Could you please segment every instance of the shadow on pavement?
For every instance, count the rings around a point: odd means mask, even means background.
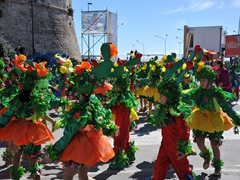
[[[141,170],[141,171],[136,172],[132,175],[129,177],[132,179],[144,180],[148,177],[152,176],[153,171],[154,167],[154,162],[150,163],[150,162],[145,161],[143,162],[142,162],[135,166],[137,167],[137,168]],[[147,169],[152,169],[152,171],[150,174],[148,171],[146,172]],[[138,178],[141,177],[141,179]]]
[[[148,132],[156,131],[156,130],[161,128],[158,126],[154,126],[146,122],[147,121],[143,119],[145,118],[140,118],[140,119],[136,121],[137,126],[138,125],[144,123],[145,123],[143,127],[138,128],[132,133],[137,135],[139,136],[143,136],[145,135],[150,133]]]
[[[2,165],[1,167],[0,165],[0,169],[3,171],[0,172],[0,175],[1,179],[10,179],[10,173],[9,175],[10,170],[9,172],[9,167],[8,167],[4,165]],[[5,170],[2,170],[3,168]]]

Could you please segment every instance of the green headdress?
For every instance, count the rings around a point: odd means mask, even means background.
[[[114,83],[115,87],[118,87],[122,89],[123,90],[125,90],[129,88],[131,75],[133,71],[132,72],[132,68],[134,68],[134,66],[140,62],[140,59],[142,55],[140,53],[134,57],[131,56],[129,60],[128,61],[124,60],[119,60],[113,63],[113,68],[112,66],[111,71],[108,75],[109,77],[113,77],[115,78],[115,82]]]
[[[186,74],[186,69],[182,70],[182,65],[183,67],[184,62],[181,58],[181,60],[176,59],[176,54],[174,53],[171,54],[173,55],[169,55],[162,60],[162,64],[164,65],[165,70],[163,71],[163,75],[161,80],[159,84],[157,85],[158,91],[161,94],[167,97],[168,99],[169,105],[170,103],[172,107],[175,108],[178,106],[180,99],[181,92],[181,88],[180,84],[183,80],[185,72]]]
[[[15,55],[15,60],[13,61],[14,67],[9,73],[9,77],[15,81],[17,80],[17,82],[16,82],[19,86],[20,89],[27,91],[31,91],[33,90],[40,79],[45,79],[47,76],[49,72],[49,70],[45,68],[45,66],[47,62],[43,62],[37,63],[27,59],[25,55],[20,54],[19,56]]]
[[[195,75],[198,80],[203,79],[201,78],[205,79],[208,79],[210,81],[214,81],[216,77],[216,73],[210,66],[206,65],[200,70],[202,71],[197,72],[196,75]]]
[[[116,47],[113,44],[109,43],[104,43],[101,47],[101,53],[104,58],[104,61],[94,66],[93,66],[87,61],[83,61],[80,65],[76,65],[73,72],[70,76],[69,78],[70,84],[72,84],[71,88],[70,86],[70,92],[71,90],[73,94],[75,93],[79,93],[87,95],[91,95],[96,89],[97,88],[97,84],[101,84],[99,81],[106,77],[110,70],[113,66],[111,59],[112,57],[117,55]]]
[[[180,102],[181,89],[178,82],[177,82],[175,77],[173,77],[166,79],[162,79],[158,85],[157,86],[158,88],[158,92],[163,95],[167,97],[170,100],[171,104],[178,104],[179,100]]]

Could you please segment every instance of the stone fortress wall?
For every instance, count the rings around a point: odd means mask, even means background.
[[[75,56],[81,60],[81,56],[76,35],[73,19],[73,15],[72,0],[33,0],[33,6],[34,40],[34,44],[35,52],[47,53],[52,51],[57,52],[69,54],[71,57]],[[27,55],[33,54],[32,37],[32,15],[31,0],[0,0],[0,36],[3,36],[13,48],[17,47],[19,43],[25,46]]]

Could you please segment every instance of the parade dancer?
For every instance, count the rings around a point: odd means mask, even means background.
[[[201,151],[199,154],[204,160],[203,169],[209,169],[210,161],[212,160],[214,171],[213,175],[220,177],[222,168],[224,164],[220,154],[220,146],[222,143],[223,136],[223,132],[228,130],[232,128],[233,124],[238,125],[240,124],[240,120],[239,116],[231,107],[228,102],[233,96],[233,94],[223,91],[221,87],[216,87],[212,85],[216,77],[216,72],[209,66],[205,65],[202,61],[203,55],[203,51],[201,47],[197,45],[191,55],[187,63],[189,68],[190,67],[194,66],[196,79],[200,81],[200,86],[189,91],[189,89],[185,95],[185,100],[193,101],[193,105],[197,106],[193,109],[193,113],[190,117],[190,121],[188,122],[188,126],[193,130],[194,136],[194,142],[196,142],[198,146]],[[209,138],[211,145],[211,149],[205,146],[205,138]]]
[[[119,133],[114,137],[114,146],[115,156],[113,161],[109,167],[113,169],[123,169],[128,166],[131,162],[135,160],[135,153],[137,149],[134,144],[134,142],[130,142],[129,138],[131,115],[132,110],[136,109],[137,105],[137,101],[134,93],[130,89],[130,76],[132,67],[141,61],[135,56],[128,61],[123,60],[119,60],[114,63],[114,67],[111,71],[114,78],[114,85],[111,91],[107,95],[111,99],[107,102],[106,107],[110,108],[115,118],[115,122],[119,129]]]
[[[189,135],[190,135],[185,118],[187,117],[188,111],[186,111],[187,108],[180,105],[181,90],[180,81],[181,77],[175,77],[174,69],[176,70],[182,66],[182,62],[178,62],[176,65],[174,61],[172,61],[172,66],[166,66],[166,72],[163,71],[162,74],[165,74],[157,86],[160,97],[161,102],[156,108],[154,113],[149,116],[148,120],[151,124],[156,125],[160,125],[162,130],[162,140],[154,168],[153,176],[146,179],[149,180],[164,180],[170,164],[172,165],[177,175],[180,180],[189,180],[193,179],[192,170],[189,165],[189,160],[188,162],[187,156],[191,151],[192,146],[189,140]],[[167,58],[173,60],[172,56],[169,55]]]
[[[10,69],[9,62],[9,58],[4,58],[2,59],[4,60],[0,59],[0,87],[1,85],[0,92],[1,101],[0,106],[0,115],[2,115],[2,113],[6,112],[8,108],[6,107],[8,102],[9,102],[11,95],[17,92],[17,90],[16,88],[12,88],[12,82],[11,81],[7,74]],[[14,151],[18,149],[18,148],[16,145],[15,146],[11,140],[9,140],[6,145],[6,149],[1,156],[6,166],[12,165],[13,161]],[[6,86],[11,86],[11,87],[6,88]]]
[[[88,180],[93,179],[88,176],[88,169],[98,162],[106,162],[115,155],[110,143],[108,141],[108,136],[114,136],[117,130],[116,126],[110,121],[111,117],[111,111],[104,108],[99,100],[93,94],[97,87],[97,82],[105,76],[110,70],[112,63],[109,59],[105,58],[105,61],[97,67],[92,69],[90,63],[87,61],[83,61],[80,65],[76,65],[73,72],[70,74],[69,81],[71,82],[70,89],[76,100],[72,104],[70,110],[66,111],[65,110],[60,113],[61,120],[58,126],[64,128],[63,136],[53,145],[48,145],[45,150],[46,154],[46,162],[61,162],[65,168],[63,178],[65,180],[72,180],[74,176],[77,172],[79,180]],[[107,137],[103,134],[102,128],[108,128]],[[108,43],[101,45],[103,49],[110,47]],[[104,50],[101,54],[105,54]],[[111,55],[108,51],[107,55]]]
[[[47,77],[49,71],[45,67],[46,62],[38,63],[34,63],[31,61],[26,59],[26,56],[22,55],[16,56],[15,54],[14,67],[11,71],[10,76],[13,79],[17,77],[17,82],[18,86],[13,86],[18,89],[19,89],[16,93],[12,94],[13,97],[9,103],[7,104],[8,110],[1,115],[0,120],[0,124],[1,130],[0,139],[8,141],[12,140],[14,144],[19,145],[19,150],[14,153],[13,165],[10,170],[10,172],[12,179],[16,180],[20,179],[23,175],[25,170],[20,164],[20,159],[23,153],[27,154],[30,165],[30,170],[31,174],[35,180],[40,180],[41,167],[38,162],[40,155],[41,144],[45,144],[45,143],[54,139],[53,135],[46,125],[41,122],[44,117],[47,110],[52,107],[54,108],[60,106],[60,101],[53,95],[48,96],[40,91],[36,89],[39,80]],[[47,83],[45,87],[47,88]]]

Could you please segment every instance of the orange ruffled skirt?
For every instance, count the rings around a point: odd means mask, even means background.
[[[100,162],[106,162],[110,159],[114,157],[115,154],[112,147],[108,141],[108,137],[104,135],[103,136],[102,130],[96,131],[92,125],[88,125],[83,128],[80,129],[70,142],[65,148],[59,160],[62,161],[69,161],[71,160],[77,163],[87,165],[85,166],[90,167],[94,165],[95,163]]]
[[[29,143],[32,143],[37,146],[45,143],[55,138],[51,131],[48,128],[48,127],[41,122],[41,118],[39,118],[38,122],[34,123],[32,121],[28,121],[24,119],[16,119],[14,116],[11,121],[3,128],[0,135],[0,139],[3,140],[8,141],[12,140],[14,144],[19,146],[24,145],[29,145]]]
[[[234,126],[232,123],[231,118],[225,113],[221,110],[219,111],[221,112],[213,111],[207,111],[209,110],[200,111],[198,107],[193,110],[193,114],[190,118],[191,120],[192,121],[188,122],[188,126],[192,129],[199,130],[206,132],[213,133],[213,132],[226,131],[230,129]]]

